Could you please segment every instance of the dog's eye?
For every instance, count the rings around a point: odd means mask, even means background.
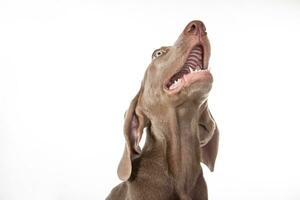
[[[166,51],[162,49],[158,49],[154,51],[152,55],[152,59],[154,59],[163,55]]]

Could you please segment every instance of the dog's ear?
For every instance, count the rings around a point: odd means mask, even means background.
[[[140,140],[142,136],[143,130],[145,126],[145,119],[144,115],[138,105],[138,101],[140,93],[140,91],[131,102],[129,108],[125,114],[124,130],[125,142],[126,140],[125,148],[124,152],[119,164],[118,169],[118,175],[121,180],[125,181],[129,179],[131,175],[132,169],[132,160],[133,160],[139,156],[141,152],[139,145]]]
[[[208,108],[207,103],[206,103],[202,106],[205,106],[200,110],[201,114],[199,119],[199,123],[200,135],[199,134],[200,142],[200,146],[201,162],[203,163],[212,171],[214,170],[214,166],[218,151],[219,136],[219,132],[216,123],[211,114]]]

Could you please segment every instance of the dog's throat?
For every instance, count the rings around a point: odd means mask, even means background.
[[[197,133],[198,135],[198,125],[195,120],[193,120],[186,118],[182,120],[179,120],[174,112],[174,114],[168,116],[175,116],[162,123],[160,121],[152,123],[152,131],[157,133],[153,135],[165,135],[166,139],[163,141],[168,141],[161,145],[156,146],[155,144],[150,146],[159,148],[154,150],[156,152],[166,152],[161,158],[166,159],[167,168],[172,175],[175,181],[185,184],[194,183],[200,173],[202,172],[199,166],[200,161],[199,154],[199,149],[200,145],[198,142]],[[181,121],[180,124],[177,124],[178,120]],[[153,141],[160,141],[157,139]]]

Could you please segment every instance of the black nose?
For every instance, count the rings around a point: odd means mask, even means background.
[[[206,29],[204,23],[200,21],[193,21],[189,23],[186,27],[184,31],[187,34],[199,35],[198,34],[201,36],[206,35]]]

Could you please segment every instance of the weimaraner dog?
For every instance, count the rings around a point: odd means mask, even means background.
[[[192,21],[186,27],[173,46],[162,47],[154,51],[151,62],[146,71],[139,91],[132,101],[125,115],[124,134],[126,143],[124,152],[118,167],[118,177],[124,181],[114,188],[106,199],[111,200],[208,200],[206,183],[204,179],[200,162],[206,164],[211,171],[213,171],[218,149],[219,133],[215,122],[208,108],[207,98],[212,86],[213,78],[208,68],[210,53],[210,45],[204,24],[199,21]],[[145,144],[142,150],[138,145],[145,128],[147,133]]]

